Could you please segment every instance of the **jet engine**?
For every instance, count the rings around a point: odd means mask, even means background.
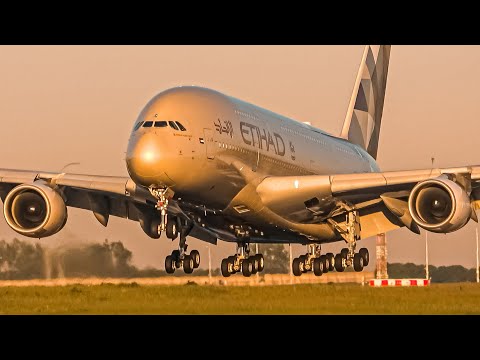
[[[427,230],[438,233],[447,233],[455,231],[466,225],[471,215],[471,205],[469,196],[461,186],[451,180],[441,177],[424,181],[417,184],[412,190],[409,197],[408,204],[410,213],[414,221],[421,227]]]
[[[25,236],[36,238],[51,236],[61,230],[67,221],[67,210],[65,202],[61,195],[56,191],[41,181],[37,181],[32,183],[19,185],[11,190],[7,195],[4,202],[4,214],[7,224],[15,231]]]

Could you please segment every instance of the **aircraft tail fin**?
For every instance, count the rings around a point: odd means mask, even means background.
[[[366,150],[372,157],[376,159],[377,155],[380,130],[386,87],[391,45],[367,45],[364,52],[343,127],[340,137],[360,146]]]

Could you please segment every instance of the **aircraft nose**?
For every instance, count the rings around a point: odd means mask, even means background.
[[[136,180],[146,186],[153,184],[162,174],[161,161],[165,154],[163,154],[157,138],[152,134],[144,134],[130,140],[126,157],[127,167],[132,179]]]

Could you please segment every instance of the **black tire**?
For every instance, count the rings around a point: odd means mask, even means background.
[[[167,274],[172,274],[175,272],[175,268],[174,261],[171,255],[168,255],[165,259],[165,269]]]
[[[347,259],[349,251],[347,248],[343,248],[340,253],[345,259]]]
[[[301,276],[303,272],[303,264],[299,258],[295,258],[292,262],[292,271],[294,276]]]
[[[232,271],[229,273],[234,274],[238,271],[235,271],[234,266],[236,258],[235,256],[230,256],[227,258],[228,262],[232,265],[231,266]]]
[[[178,234],[177,223],[176,218],[173,218],[169,217],[167,221],[166,228],[166,235],[168,239],[174,240],[177,238]]]
[[[315,258],[313,261],[313,271],[316,276],[320,276],[323,274],[324,266],[324,262],[319,258]]]
[[[249,259],[250,262],[252,262],[252,274],[256,274],[259,270],[259,266],[258,259],[256,256],[251,256]]]
[[[326,256],[329,261],[329,266],[328,271],[334,271],[335,267],[334,268],[335,261],[335,257],[333,253],[327,253]]]
[[[252,262],[248,259],[244,259],[242,262],[242,272],[243,276],[248,277],[250,277],[252,274],[253,266]]]
[[[183,267],[184,271],[186,274],[190,274],[193,272],[194,268],[194,261],[192,257],[188,255],[185,255],[183,261]]]
[[[325,273],[328,273],[329,269],[329,265],[328,258],[327,259],[326,255],[321,255],[319,259],[322,261],[323,265],[323,271],[321,272]]]
[[[175,263],[176,268],[180,268],[181,266],[180,255],[180,251],[178,250],[173,250],[171,255],[173,260]]]
[[[356,272],[360,272],[363,270],[364,266],[364,259],[360,253],[356,253],[354,256],[353,261],[353,265],[354,269]]]
[[[335,257],[334,264],[335,270],[338,272],[343,272],[344,270],[343,264],[343,260],[344,258],[342,254],[337,254]]]
[[[190,253],[190,257],[193,259],[194,263],[194,268],[198,268],[200,264],[200,256],[199,251],[195,250],[192,250]]]
[[[259,266],[259,270],[257,271],[262,272],[264,269],[264,258],[262,254],[257,254],[255,255],[257,258]]]
[[[305,255],[300,255],[299,258],[301,262],[303,265],[302,269],[302,273],[306,273],[308,271],[312,269],[306,269],[306,265],[305,265],[307,260],[307,256]]]
[[[369,252],[367,248],[362,248],[359,250],[359,254],[362,256],[363,260],[363,263],[364,267],[368,266],[369,262]]]
[[[224,258],[221,263],[221,272],[223,277],[228,277],[232,274],[228,271],[229,265],[229,260],[226,258]]]

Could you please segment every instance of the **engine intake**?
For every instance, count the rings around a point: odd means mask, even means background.
[[[61,230],[67,221],[67,209],[63,199],[59,193],[42,182],[37,181],[30,184],[21,184],[10,191],[7,195],[4,202],[4,214],[7,224],[18,233],[30,237],[38,238],[50,236]]]
[[[412,190],[409,197],[408,206],[413,219],[419,226],[427,230],[438,233],[446,233],[455,231],[466,225],[471,215],[471,203],[468,195],[459,184],[445,178],[440,177],[438,178],[424,181],[417,184]]]

